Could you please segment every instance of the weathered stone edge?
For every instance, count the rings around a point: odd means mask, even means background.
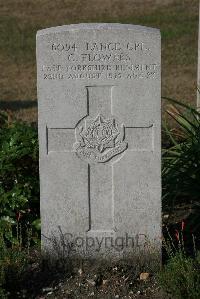
[[[156,28],[149,27],[137,25],[130,24],[110,23],[82,23],[78,24],[75,24],[65,25],[53,27],[48,28],[37,31],[37,36],[46,35],[44,34],[58,33],[66,31],[85,30],[132,30],[141,32],[145,33],[149,33],[156,34],[160,35],[160,30]]]

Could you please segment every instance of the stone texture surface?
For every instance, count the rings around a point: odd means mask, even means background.
[[[37,32],[37,75],[39,123],[40,169],[42,241],[43,250],[55,254],[90,256],[119,257],[131,255],[144,250],[160,250],[161,234],[161,128],[161,113],[160,104],[161,100],[160,55],[161,48],[159,30],[140,26],[117,24],[77,24],[45,29]]]

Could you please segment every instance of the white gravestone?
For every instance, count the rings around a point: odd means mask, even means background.
[[[161,127],[161,99],[160,54],[161,48],[159,30],[141,26],[117,24],[77,24],[46,29],[37,32],[37,77],[39,120],[40,170],[41,201],[42,245],[44,250],[52,254],[64,250],[66,254],[76,254],[86,257],[118,257],[136,253],[154,247],[159,253],[161,240]]]

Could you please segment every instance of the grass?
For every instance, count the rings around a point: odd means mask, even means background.
[[[24,24],[20,24],[16,17],[8,16],[3,16],[0,20],[0,36],[1,42],[0,47],[1,55],[9,58],[13,62],[19,65],[22,63],[27,63],[30,59],[34,59],[35,51],[35,27],[28,25]]]
[[[199,269],[200,265],[200,256],[199,251],[195,258],[187,257],[182,251],[176,253],[169,261],[164,267],[162,271],[159,276],[159,281],[164,290],[172,295],[174,299],[196,299],[200,298],[200,273]]]
[[[20,101],[35,101],[37,97],[36,92],[36,72],[35,49],[35,35],[37,30],[43,28],[71,23],[88,22],[111,22],[130,23],[143,25],[160,28],[162,35],[162,94],[180,100],[189,98],[188,101],[194,103],[196,99],[196,75],[197,53],[198,8],[198,0],[174,0],[156,1],[108,0],[89,1],[81,0],[63,0],[51,1],[31,0],[27,1],[19,0],[10,0],[0,3],[0,61],[3,75],[0,79],[0,100],[6,102],[19,101],[18,110],[14,112],[17,118],[29,121],[36,121],[37,117],[37,107],[27,108],[21,107]],[[0,109],[3,109],[0,104]]]
[[[192,233],[191,250],[189,253],[188,250],[186,241],[188,238],[188,234],[186,228],[185,222],[183,220],[180,228],[175,229],[175,234],[171,234],[167,228],[167,232],[166,236],[163,241],[164,252],[166,252],[168,257],[167,261],[157,275],[157,278],[160,285],[165,292],[170,295],[170,298],[179,299],[196,299],[200,298],[200,251],[197,250],[195,237]]]

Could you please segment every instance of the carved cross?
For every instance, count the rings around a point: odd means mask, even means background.
[[[119,122],[113,115],[113,100],[112,93],[114,86],[87,86],[87,116],[82,120],[73,128],[47,128],[47,143],[48,147],[47,152],[49,153],[57,151],[65,152],[70,151],[76,152],[77,158],[83,160],[87,163],[88,173],[88,194],[89,216],[89,227],[88,231],[101,231],[103,232],[115,230],[114,217],[114,199],[115,195],[114,176],[114,166],[123,156],[126,152],[133,151],[153,151],[153,124],[148,125],[141,127],[129,127]]]

